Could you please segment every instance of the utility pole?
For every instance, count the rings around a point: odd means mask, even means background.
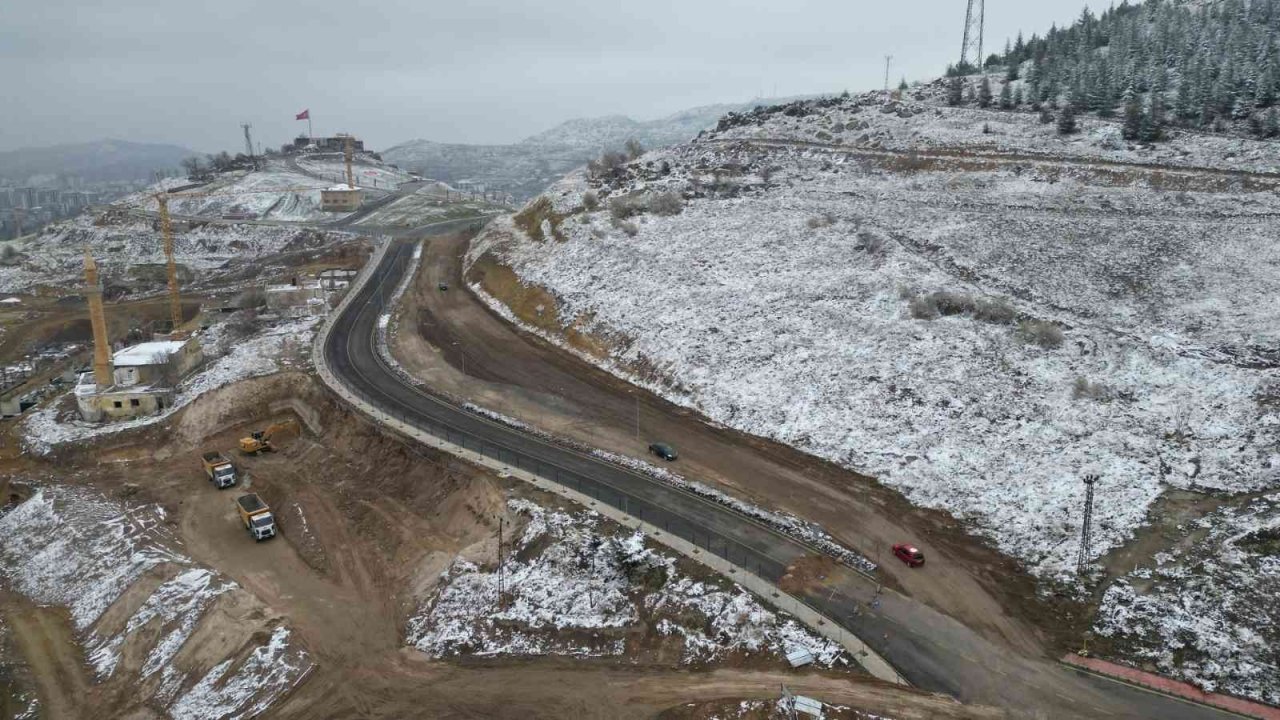
[[[985,20],[985,0],[968,0],[963,42],[959,69],[963,72],[965,67],[971,67],[976,70],[981,70],[983,61],[983,39]]]
[[[1094,486],[1099,478],[1095,475],[1086,475],[1083,480],[1086,487],[1086,494],[1082,525],[1082,533],[1077,565],[1077,575],[1082,576],[1088,564],[1091,542],[1091,528],[1094,497]]]
[[[505,578],[504,575],[503,534],[504,524],[504,518],[499,517],[498,542],[498,608],[502,607],[505,590],[504,585]]]
[[[890,70],[893,57],[892,55],[885,55],[885,62],[884,89],[887,92],[890,88],[889,84],[890,82]]]

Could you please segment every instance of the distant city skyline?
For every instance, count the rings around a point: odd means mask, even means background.
[[[800,0],[785,4],[722,0],[695,4],[664,0],[636,6],[553,0],[528,5],[488,0],[456,5],[392,0],[362,7],[328,0],[304,4],[225,0],[216,6],[182,6],[150,0],[95,6],[64,0],[8,7],[0,33],[0,56],[5,62],[8,101],[0,111],[0,151],[114,138],[138,142],[173,143],[204,153],[243,147],[240,122],[250,122],[262,147],[279,146],[308,128],[294,116],[309,108],[316,133],[355,132],[375,151],[417,137],[445,142],[510,143],[573,118],[623,114],[644,121],[696,106],[766,97],[878,89],[883,83],[884,55],[894,55],[891,79],[931,80],[959,57],[966,0],[928,0],[871,7],[831,0]],[[987,54],[1021,30],[1029,36],[1076,18],[1085,6],[1078,0],[987,0]]]

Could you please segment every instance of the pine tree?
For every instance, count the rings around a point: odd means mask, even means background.
[[[1126,91],[1124,97],[1124,116],[1122,128],[1122,136],[1127,140],[1138,140],[1141,136],[1145,117],[1138,99],[1137,93],[1134,87],[1130,86]]]
[[[1010,110],[1014,108],[1013,95],[1011,88],[1010,83],[1003,83],[999,98],[999,107],[1003,110]]]
[[[959,77],[952,77],[948,85],[947,102],[949,106],[960,106],[963,102],[963,80]]]
[[[979,84],[977,92],[977,102],[980,108],[987,108],[991,106],[993,99],[992,90],[989,77],[985,75]]]
[[[1024,103],[1024,95],[1023,88],[1020,86],[1014,90],[1012,102],[1014,107],[1017,108],[1021,107]]]
[[[1280,135],[1280,114],[1274,106],[1268,110],[1264,126],[1264,135],[1268,138],[1274,138]]]
[[[1127,0],[1096,15],[1084,10],[1073,24],[1007,45],[1003,57],[996,57],[1006,67],[1006,79],[1023,75],[1026,103],[1048,103],[1054,108],[1064,95],[1072,97],[1074,109],[1107,115],[1120,105],[1118,89],[1133,87],[1138,96],[1140,112],[1154,94],[1169,93],[1171,121],[1218,128],[1232,120],[1241,123],[1280,102],[1280,0],[1220,0],[1216,2],[1174,2],[1170,0]]]
[[[909,89],[909,85],[904,76],[900,81],[898,88],[899,90],[904,92]]]
[[[1076,117],[1076,110],[1072,101],[1068,100],[1063,106],[1059,114],[1057,121],[1057,131],[1059,135],[1068,135],[1073,134],[1078,131],[1078,125]]]

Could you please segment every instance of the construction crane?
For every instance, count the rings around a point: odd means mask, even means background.
[[[182,322],[181,302],[174,250],[174,242],[171,217],[168,205],[170,199],[175,198],[183,199],[205,197],[229,197],[260,194],[270,194],[304,192],[313,192],[320,189],[312,187],[291,187],[273,189],[236,191],[213,191],[172,193],[163,191],[154,194],[162,239],[163,250],[166,257],[169,300],[172,327],[175,332]]]

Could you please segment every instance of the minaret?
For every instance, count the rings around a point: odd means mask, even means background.
[[[113,372],[110,357],[110,347],[108,339],[102,295],[102,286],[99,280],[97,267],[88,247],[85,247],[85,273],[86,285],[85,292],[88,303],[94,342],[94,363],[93,368],[96,385],[100,391],[113,385]]]

